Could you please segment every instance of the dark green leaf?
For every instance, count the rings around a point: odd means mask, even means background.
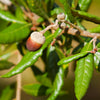
[[[77,66],[75,72],[75,84],[74,82],[75,88],[75,94],[78,100],[81,100],[82,98],[85,94],[89,86],[90,81],[92,76],[93,70],[93,66],[94,62],[93,58],[93,54],[88,54],[88,55],[84,57],[79,59],[77,62]],[[83,48],[81,51],[82,52],[84,52],[89,51],[93,49],[93,45],[91,43],[87,43]]]
[[[0,63],[0,70],[8,69],[12,67],[14,64],[5,60],[1,60]]]
[[[65,69],[62,67],[60,67],[59,70],[59,72],[58,72],[54,81],[53,88],[54,90],[50,96],[47,100],[55,100],[58,95],[59,95],[61,88],[63,84],[64,72]]]
[[[48,18],[48,16],[43,8],[42,1],[43,0],[27,0],[27,2],[29,6],[32,11],[33,12],[41,16],[42,17],[46,18],[47,20]]]
[[[0,31],[1,31],[7,27],[8,23],[7,21],[0,19]]]
[[[37,67],[33,65],[34,66],[31,66],[32,71],[33,71],[35,76],[42,75],[43,75],[43,72]]]
[[[65,58],[61,59],[58,63],[58,65],[66,64],[72,62],[70,61],[76,60],[86,55],[88,52],[87,51],[85,52],[79,53]]]
[[[51,81],[47,76],[46,74],[42,75],[37,75],[36,78],[42,85],[48,87],[52,87],[52,85]]]
[[[47,50],[47,60],[46,69],[48,72],[49,77],[50,77],[53,81],[55,77],[57,72],[58,72],[58,68],[59,68],[57,65],[58,60],[59,62],[59,58],[55,50],[55,47],[50,45]],[[52,74],[51,75],[51,73],[52,73]]]
[[[30,32],[29,27],[31,24],[22,24],[24,25],[20,24],[11,24],[10,26],[1,32],[0,33],[0,43],[4,44],[16,42],[21,40],[27,37],[28,36]]]
[[[65,56],[61,51],[60,49],[56,47],[57,48],[55,48],[58,55],[60,59],[64,58]]]
[[[14,89],[13,89],[9,86],[8,86],[2,91],[1,95],[0,100],[12,100],[12,98],[14,93]]]
[[[49,14],[52,9],[54,4],[54,2],[55,0],[46,0],[47,8]]]
[[[15,23],[25,24],[27,22],[23,21],[22,21],[13,16],[11,13],[6,11],[0,10],[0,18],[3,19],[7,21],[14,22],[14,23],[17,22]]]
[[[75,48],[74,49],[72,53],[73,54],[79,53],[84,45],[83,43],[81,44],[80,44]]]
[[[64,66],[60,67],[58,73],[56,75],[53,85],[53,91],[49,98],[47,99],[50,100],[55,100],[57,96],[61,93],[61,89],[63,85],[63,81],[64,83],[63,79],[65,74],[65,70],[67,67],[67,65],[62,65]],[[60,49],[56,47],[56,51],[60,59],[62,59],[64,57],[63,53],[59,50]]]
[[[80,0],[78,1],[78,5],[80,9],[80,10],[85,11],[87,11],[92,1],[93,0]]]
[[[72,12],[73,16],[75,16],[86,20],[89,21],[93,22],[97,24],[100,24],[100,17],[98,17],[96,16],[83,11],[77,10],[73,10],[72,8]]]
[[[71,13],[70,7],[67,0],[60,0],[60,1],[64,6],[65,11],[67,15],[67,19],[68,19],[72,22],[74,22],[74,18]]]
[[[52,34],[46,38],[46,42],[44,44],[38,51],[32,52],[28,52],[23,58],[20,63],[16,66],[10,71],[4,75],[0,76],[3,77],[10,77],[17,74],[22,72],[23,71],[28,67],[32,66],[42,54],[43,50],[50,44],[53,39],[54,38],[55,38],[61,33],[61,29],[57,29],[55,33],[53,34]]]
[[[52,91],[52,90],[40,84],[31,84],[29,85],[25,85],[23,86],[23,90],[27,93],[33,96],[41,96],[50,94]]]

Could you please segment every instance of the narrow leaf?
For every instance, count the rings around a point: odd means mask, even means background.
[[[1,10],[0,11],[0,18],[6,20],[6,21],[15,22],[13,23],[17,22],[15,23],[25,24],[27,22],[23,21],[22,21],[18,19],[9,12]]]
[[[59,72],[58,72],[54,81],[53,88],[54,90],[50,96],[47,100],[55,100],[58,95],[59,95],[61,88],[63,84],[64,72],[65,69],[62,67],[60,67],[59,70]]]
[[[89,86],[90,81],[92,76],[93,70],[93,65],[94,61],[93,58],[93,54],[88,54],[88,55],[84,57],[79,59],[77,62],[77,66],[75,72],[75,84],[74,82],[75,88],[75,94],[78,100],[81,100],[83,96],[84,96]],[[89,51],[93,49],[93,47],[91,43],[87,43],[83,48],[81,51],[82,52],[84,52]]]
[[[78,1],[78,5],[80,9],[80,10],[85,11],[87,11],[92,1],[93,0],[80,0]]]
[[[1,95],[0,100],[12,100],[12,98],[14,93],[14,89],[13,89],[9,86],[8,86],[2,91]]]
[[[5,60],[1,60],[0,63],[0,70],[7,69],[11,68],[14,64]]]
[[[13,43],[21,40],[25,38],[29,35],[29,31],[30,33],[29,26],[32,24],[22,24],[24,25],[20,24],[11,24],[10,26],[1,32],[0,33],[0,43],[5,44],[9,43]]]
[[[28,67],[32,66],[42,54],[43,50],[50,44],[53,39],[54,38],[55,38],[61,33],[61,29],[57,29],[59,30],[55,30],[57,31],[53,34],[52,34],[46,38],[46,42],[44,44],[38,51],[32,52],[28,52],[23,58],[17,66],[16,66],[10,71],[4,75],[0,76],[3,77],[10,77],[17,74],[22,72],[23,71]]]
[[[86,55],[88,52],[81,52],[83,53],[79,53],[65,58],[61,59],[58,63],[58,65],[66,64],[72,62],[70,61],[76,60]]]
[[[2,19],[0,19],[0,31],[1,31],[6,28],[9,22],[6,21]]]
[[[40,96],[47,95],[51,92],[53,91],[48,88],[40,84],[31,84],[29,85],[25,85],[23,86],[23,90],[30,95],[35,96]]]
[[[51,81],[47,76],[46,74],[42,75],[37,75],[36,78],[38,81],[39,83],[40,81],[41,85],[48,87],[52,87],[52,85]]]
[[[64,65],[60,67],[58,73],[56,75],[53,85],[53,91],[49,98],[47,99],[50,100],[55,100],[58,95],[60,94],[61,90],[61,89],[63,85],[64,80],[62,79],[64,79],[65,71],[65,70],[67,67],[66,66],[68,65]],[[61,53],[59,49],[56,47],[56,50],[59,57],[61,60],[64,56],[63,53]]]
[[[42,0],[27,0],[27,2],[29,6],[32,11],[33,12],[41,16],[42,17],[46,18],[47,20],[48,18],[48,16],[44,9],[42,4]]]
[[[75,16],[86,20],[89,21],[93,22],[97,24],[100,24],[100,17],[98,17],[96,16],[83,11],[77,10],[73,10],[72,8],[72,12],[73,16]]]
[[[64,6],[65,11],[67,15],[67,19],[68,19],[73,22],[74,22],[74,17],[72,16],[70,7],[67,0],[60,0],[60,1]]]
[[[97,70],[100,71],[100,52],[99,51],[95,53],[94,56],[94,65]]]
[[[53,81],[56,75],[56,74],[58,71],[59,65],[58,67],[57,63],[59,60],[59,58],[55,50],[55,47],[50,45],[47,49],[47,59],[46,63],[47,61],[46,68],[47,72],[48,70],[48,75],[51,79]],[[52,73],[52,74],[51,75],[51,73]]]

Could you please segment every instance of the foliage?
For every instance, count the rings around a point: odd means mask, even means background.
[[[74,61],[76,66],[75,71],[75,80],[74,85],[75,95],[77,99],[77,100],[81,100],[84,96],[85,95],[92,77],[94,66],[97,71],[100,71],[100,43],[98,43],[100,40],[100,35],[97,33],[100,32],[100,25],[97,26],[97,27],[87,31],[87,29],[82,25],[82,21],[83,19],[98,24],[100,24],[100,17],[90,14],[87,12],[92,1],[93,0],[79,0],[75,6],[77,0],[59,0],[60,4],[64,6],[63,7],[59,5],[58,4],[55,0],[11,0],[12,4],[13,5],[7,6],[7,10],[3,9],[5,8],[0,9],[0,24],[1,22],[0,29],[0,70],[10,69],[13,65],[15,67],[10,70],[10,71],[0,76],[3,78],[8,78],[20,73],[22,73],[26,68],[31,67],[31,68],[38,83],[28,84],[22,86],[23,91],[30,95],[35,96],[47,96],[47,100],[56,100],[59,95],[63,95],[68,93],[62,88],[64,84],[64,80],[68,72],[68,67],[70,62]],[[45,38],[46,38],[45,42],[40,49],[39,49],[35,51],[28,51],[26,47],[26,44],[27,40],[32,32],[45,30],[50,24],[52,24],[57,17],[56,16],[61,13],[64,13],[65,15],[66,24],[67,26],[65,30],[61,27],[62,22],[60,21],[59,21],[57,29],[53,29],[54,27],[44,33]],[[10,45],[14,45],[14,50],[18,50],[23,57],[22,58],[20,62],[16,65],[9,61],[8,59],[13,55],[9,49],[12,46]],[[4,100],[5,96],[6,94],[6,98],[5,100],[11,100],[14,90],[11,86],[8,86],[8,87],[4,89],[2,93],[1,92],[0,100]],[[33,65],[37,62],[38,58],[42,58],[44,65],[45,63],[45,70],[43,73],[37,66]],[[79,44],[77,47],[73,47],[71,43],[75,40]],[[92,32],[96,35],[89,35],[85,34],[86,31],[89,34],[93,34],[88,32]],[[74,29],[77,30],[75,34],[74,31],[69,32],[70,29]],[[86,35],[85,36],[81,36],[81,31],[82,32]],[[99,37],[96,38],[97,42],[95,40],[95,36]],[[76,23],[78,27],[75,27]],[[1,53],[4,52],[7,51],[6,53]],[[3,47],[4,49],[1,48]]]

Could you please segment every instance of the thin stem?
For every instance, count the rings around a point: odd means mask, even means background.
[[[58,21],[57,19],[53,25],[51,25],[47,26],[44,30],[40,31],[41,34],[43,34],[50,29],[56,30],[58,27]]]
[[[83,32],[83,30],[79,27],[73,24],[68,21],[66,21],[64,22],[75,28],[80,32]]]
[[[21,100],[21,74],[18,74],[17,77],[17,85],[16,96],[16,100]]]
[[[17,83],[16,96],[16,100],[21,100],[21,74],[18,74],[17,77]],[[18,58],[17,63],[19,63],[22,57],[18,51]]]

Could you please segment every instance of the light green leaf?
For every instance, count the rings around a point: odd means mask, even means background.
[[[79,53],[65,58],[61,59],[58,63],[58,65],[66,64],[72,62],[70,61],[76,60],[86,55],[88,52],[87,51],[85,52]]]
[[[14,89],[9,86],[8,86],[2,91],[1,95],[0,100],[12,100],[13,95],[14,93]]]
[[[93,0],[79,0],[78,3],[80,10],[85,11],[87,11],[92,1]]]
[[[29,27],[31,24],[22,24],[24,25],[20,24],[11,24],[9,27],[4,30],[0,32],[0,43],[2,44],[13,43],[21,40],[25,38],[29,35],[30,32]]]
[[[35,96],[40,96],[47,95],[52,92],[52,90],[40,84],[31,84],[29,85],[25,85],[23,86],[23,90],[30,95]]]
[[[25,24],[27,22],[23,21],[22,21],[18,19],[9,12],[7,11],[0,10],[0,18],[5,20],[8,21],[16,23]]]
[[[75,94],[77,99],[79,100],[83,99],[82,98],[85,94],[89,86],[90,81],[92,76],[93,70],[93,66],[94,62],[93,58],[93,54],[88,54],[87,56],[80,58],[77,62],[77,66],[75,72],[75,84],[74,82],[75,88]],[[84,52],[89,51],[93,49],[93,45],[91,43],[87,43],[83,48],[81,51],[82,52]]]

